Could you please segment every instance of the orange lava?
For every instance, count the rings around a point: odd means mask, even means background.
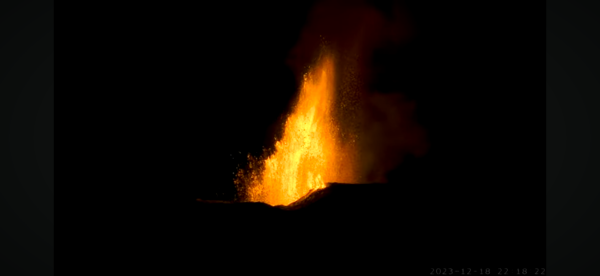
[[[323,188],[327,182],[352,182],[355,178],[353,169],[352,146],[347,143],[342,143],[340,128],[335,119],[336,96],[335,69],[335,61],[332,54],[324,54],[314,66],[310,68],[304,76],[299,96],[291,114],[286,120],[282,139],[277,141],[273,153],[258,160],[250,156],[250,165],[248,171],[240,170],[234,182],[243,189],[243,201],[262,202],[272,205],[287,205],[312,191]]]

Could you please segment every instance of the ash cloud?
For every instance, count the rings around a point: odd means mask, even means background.
[[[306,62],[314,60],[324,42],[337,56],[339,110],[338,119],[346,137],[354,137],[348,141],[355,141],[354,147],[357,153],[358,162],[356,166],[357,182],[387,182],[386,174],[399,165],[407,154],[422,156],[427,151],[428,145],[424,129],[417,124],[413,116],[416,106],[415,102],[409,101],[400,90],[395,93],[382,93],[370,90],[370,85],[380,71],[375,72],[372,59],[374,50],[399,46],[412,38],[413,30],[409,16],[398,1],[322,0],[315,4],[298,43],[289,55],[288,63],[299,78],[306,69]]]
[[[415,122],[413,116],[416,106],[414,102],[407,101],[402,94],[396,93],[389,94],[371,93],[367,99],[363,109],[365,117],[359,135],[359,154],[361,159],[359,171],[364,182],[387,182],[386,174],[400,164],[405,156],[409,154],[419,157],[426,153],[428,146],[424,129]]]

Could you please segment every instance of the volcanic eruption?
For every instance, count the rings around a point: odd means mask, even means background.
[[[343,144],[341,130],[334,117],[334,109],[336,105],[335,84],[335,59],[333,54],[324,50],[315,65],[304,75],[301,89],[292,113],[287,119],[284,125],[284,133],[282,139],[276,142],[274,153],[261,159],[251,159],[249,172],[240,171],[236,180],[239,185],[245,185],[246,193],[246,200],[267,203],[271,205],[285,205],[290,204],[309,192],[325,187],[325,182],[353,182],[357,177],[352,167],[353,157],[353,140]]]
[[[299,92],[290,113],[285,120],[282,137],[277,141],[272,150],[259,157],[248,156],[248,167],[237,172],[235,180],[241,200],[249,202],[262,202],[271,205],[287,205],[312,192],[326,187],[326,183],[334,182],[345,183],[359,183],[386,182],[386,172],[399,163],[405,154],[423,155],[427,147],[422,129],[411,120],[414,104],[397,95],[386,95],[370,90],[368,84],[373,78],[369,63],[374,49],[386,43],[401,43],[410,33],[406,18],[398,8],[390,18],[366,2],[356,1],[345,2],[330,0],[319,2],[315,7],[297,46],[292,51],[289,64],[301,75]],[[309,66],[303,65],[312,60]]]

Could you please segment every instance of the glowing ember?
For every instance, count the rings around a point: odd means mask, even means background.
[[[255,159],[250,156],[249,172],[239,171],[235,182],[243,191],[244,201],[263,202],[272,205],[286,205],[291,203],[310,192],[325,187],[325,182],[353,182],[354,178],[353,172],[352,143],[343,145],[339,126],[335,121],[334,113],[336,100],[335,89],[335,63],[332,55],[328,54],[322,57],[319,61],[304,77],[299,97],[291,115],[287,118],[282,139],[276,143],[274,153],[261,159]]]

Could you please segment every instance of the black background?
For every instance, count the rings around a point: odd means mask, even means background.
[[[600,136],[598,129],[600,115],[595,105],[599,99],[599,84],[598,80],[600,59],[597,50],[600,43],[596,35],[600,22],[595,15],[600,8],[597,2],[564,2],[552,1],[547,3],[546,28],[546,159],[546,179],[547,203],[546,207],[547,241],[548,252],[547,259],[549,270],[558,275],[581,274],[593,273],[596,269],[593,264],[599,257],[597,249],[599,245],[597,235],[600,228],[598,217],[598,197],[600,193],[599,186],[598,165],[599,148],[596,142]]]
[[[412,10],[424,36],[405,49],[383,53],[387,73],[379,81],[379,87],[398,87],[417,101],[419,122],[430,131],[433,149],[425,159],[405,163],[390,175],[396,184],[419,185],[420,197],[430,199],[431,205],[460,211],[463,217],[475,217],[502,230],[520,231],[534,239],[545,239],[548,247],[547,270],[556,275],[593,274],[598,226],[595,214],[598,155],[595,104],[598,90],[597,18],[598,7],[580,2],[546,2],[546,198],[542,181],[542,79],[542,3],[522,3],[514,6],[475,2],[457,6],[451,3],[414,5]],[[247,152],[257,154],[272,141],[272,134],[298,86],[283,60],[297,40],[311,3],[307,2],[203,4],[202,8],[145,6],[128,9],[108,9],[124,18],[141,18],[119,32],[79,26],[81,32],[69,38],[72,47],[79,48],[78,57],[108,57],[119,53],[110,70],[100,69],[94,82],[77,86],[69,103],[88,93],[87,103],[100,100],[111,105],[102,108],[103,114],[119,111],[119,106],[133,114],[124,128],[92,132],[125,148],[106,166],[101,166],[103,174],[121,170],[135,158],[157,161],[134,172],[128,181],[114,180],[102,190],[117,194],[121,187],[134,187],[135,196],[151,190],[182,203],[197,198],[232,199],[232,174]],[[0,270],[7,275],[49,275],[53,271],[54,249],[54,107],[53,2],[4,1],[0,9],[0,79],[2,142]],[[95,176],[81,177],[78,182],[91,183],[97,188]],[[107,19],[88,26],[103,27]],[[97,61],[85,64],[97,70]],[[97,88],[110,82],[110,90]],[[411,73],[411,78],[394,77]],[[85,33],[93,38],[84,41]],[[82,73],[78,66],[71,71]]]
[[[0,275],[51,275],[54,269],[54,50],[53,1],[1,1],[0,6]]]

